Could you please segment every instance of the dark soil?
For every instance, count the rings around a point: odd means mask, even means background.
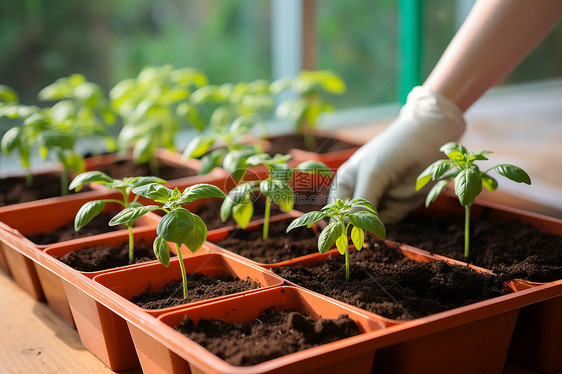
[[[61,181],[60,174],[53,173],[51,174],[46,174],[34,175],[33,181],[33,185],[29,187],[27,186],[25,177],[9,177],[0,179],[0,206],[4,206],[31,201],[48,198],[61,196]],[[83,188],[82,191],[87,191],[87,188]],[[75,193],[72,191],[68,191],[69,194]]]
[[[358,147],[356,144],[346,142],[333,138],[321,136],[316,136],[316,148],[310,150],[306,148],[304,137],[303,135],[292,134],[290,135],[285,135],[274,138],[270,140],[271,144],[271,149],[267,152],[271,155],[274,155],[278,153],[283,154],[287,154],[290,149],[296,149],[307,150],[321,154]]]
[[[119,247],[112,247],[108,246],[98,247],[91,247],[67,253],[58,260],[79,271],[86,272],[94,272],[129,265],[129,246],[128,242]],[[141,263],[148,261],[156,260],[151,246],[143,243],[135,246],[134,251],[135,259],[134,264]]]
[[[223,223],[220,218],[220,210],[223,200],[212,200],[207,203],[195,211],[192,212],[196,214],[206,223],[208,230],[220,228],[231,225],[237,225],[231,215],[226,222]],[[254,213],[251,220],[263,219],[265,210],[265,203],[263,199],[257,199],[254,203]],[[270,212],[270,216],[272,216],[284,213],[276,204],[272,204]]]
[[[102,166],[96,170],[98,170],[103,172],[115,179],[122,179],[126,177],[149,176],[153,175],[148,163],[142,164],[136,164],[130,160],[121,160],[106,166]],[[162,163],[160,163],[157,177],[159,177],[168,181],[170,180],[199,175],[197,171],[187,167]]]
[[[501,279],[495,276],[476,272],[465,266],[448,265],[444,262],[418,262],[405,258],[397,248],[389,247],[382,242],[369,237],[368,242],[360,252],[353,250],[350,254],[350,281],[345,281],[345,257],[340,255],[333,256],[326,261],[312,267],[294,266],[286,266],[274,268],[274,272],[295,283],[312,290],[389,318],[399,320],[410,320],[502,295],[506,292]]]
[[[109,226],[109,222],[114,214],[106,214],[102,213],[96,217],[85,226],[76,232],[74,228],[74,219],[61,227],[55,231],[49,233],[26,235],[27,238],[38,245],[44,245],[61,242],[84,237],[95,235],[118,230],[126,229],[125,225]]]
[[[182,322],[176,329],[222,359],[233,365],[240,366],[249,366],[292,353],[359,334],[359,331],[354,321],[346,315],[342,315],[337,319],[322,319],[316,321],[310,317],[294,311],[278,311],[272,307],[264,311],[256,320],[244,323],[229,323],[215,319],[202,319],[195,325],[193,320],[187,317]]]
[[[322,186],[317,188],[303,189],[295,189],[295,202],[294,209],[303,212],[319,211],[323,207],[328,204],[329,200],[329,196],[330,186]]]
[[[187,289],[188,287],[188,296],[185,300],[183,297],[183,287],[181,279],[169,283],[159,291],[153,292],[149,290],[133,298],[131,301],[141,307],[147,309],[160,309],[174,306],[213,298],[251,290],[261,287],[258,283],[254,282],[249,278],[242,280],[231,275],[217,276],[212,277],[198,273],[188,274]]]
[[[530,225],[517,221],[496,220],[486,217],[471,220],[470,263],[489,269],[510,279],[517,278],[538,282],[547,282],[562,279],[562,236],[555,235],[543,232]],[[400,223],[387,227],[387,238],[412,245],[433,252],[464,261],[468,261],[464,258],[464,220],[452,217],[445,219],[428,219],[427,217],[412,215]]]
[[[262,234],[262,225],[258,229],[250,230],[236,230],[226,239],[219,241],[218,245],[228,250],[239,254],[260,263],[271,264],[317,252],[317,239],[313,230],[305,227],[294,229],[287,233],[286,230],[291,221],[290,219],[276,222],[270,222],[269,233],[269,238],[263,241]]]

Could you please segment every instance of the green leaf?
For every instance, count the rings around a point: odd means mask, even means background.
[[[154,201],[162,203],[166,202],[172,195],[173,191],[170,189],[158,183],[153,183],[145,185],[138,187],[132,188],[132,192],[140,196],[145,197]]]
[[[73,179],[69,187],[70,191],[85,184],[92,183],[98,183],[102,184],[113,183],[114,179],[110,177],[106,174],[100,171],[91,171],[80,174]]]
[[[74,225],[75,231],[78,231],[88,223],[94,218],[102,212],[105,206],[105,201],[101,200],[97,200],[95,201],[91,201],[86,203],[81,207],[77,213],[75,218]]]
[[[207,184],[197,184],[186,188],[183,192],[181,196],[175,203],[179,205],[184,205],[196,200],[203,198],[225,198],[226,196],[224,192],[217,187],[213,185]]]
[[[9,102],[18,102],[19,100],[17,93],[11,88],[5,85],[0,85],[0,101]]]
[[[244,172],[244,168],[246,163],[247,158],[255,154],[256,150],[253,148],[245,148],[236,150],[228,151],[225,155],[222,163],[222,167],[230,174],[238,180],[240,176],[236,174],[239,173]]]
[[[463,146],[456,142],[449,142],[441,146],[439,150],[444,153],[448,156],[450,157],[449,154],[453,152],[457,152],[462,154],[463,155],[467,154],[468,153],[467,149]]]
[[[386,235],[386,230],[384,225],[378,216],[369,211],[359,211],[349,215],[349,220],[352,225],[360,229],[370,232],[380,238],[384,239]]]
[[[73,149],[74,145],[75,139],[74,135],[57,131],[43,131],[39,136],[39,143],[43,146],[47,148],[57,147],[65,149]]]
[[[496,190],[498,186],[498,182],[492,177],[487,174],[482,174],[481,177],[483,186],[487,188],[488,190],[492,191]]]
[[[438,160],[431,164],[423,171],[419,174],[416,180],[416,191],[418,191],[431,181],[434,171],[437,167],[437,165],[443,160]]]
[[[360,207],[365,208],[370,211],[374,214],[378,216],[378,212],[374,205],[369,201],[365,199],[361,198],[356,198],[350,201],[351,206],[355,208]]]
[[[233,188],[228,194],[221,206],[220,216],[222,221],[225,222],[228,218],[232,212],[233,207],[243,202],[246,197],[258,183],[257,181],[252,181],[245,183],[241,184]]]
[[[179,244],[185,243],[187,245],[188,241],[191,244],[190,233],[195,227],[195,222],[194,215],[184,208],[178,208],[168,213],[162,217],[157,228],[157,234],[162,237],[167,241]]]
[[[324,228],[320,234],[318,241],[318,248],[319,252],[323,254],[333,246],[337,239],[341,236],[345,234],[341,222],[337,221],[333,221]]]
[[[132,156],[136,163],[142,164],[148,161],[151,152],[153,148],[151,143],[152,139],[151,136],[144,136],[138,140],[135,144],[133,148],[133,152]]]
[[[467,206],[473,203],[476,197],[482,190],[482,181],[479,175],[475,170],[471,169],[465,169],[458,174],[454,181],[455,192],[457,195],[462,206]]]
[[[288,182],[292,179],[293,174],[293,170],[288,164],[284,163],[279,163],[281,164],[275,164],[271,165],[270,170],[270,176],[274,179],[275,179]]]
[[[362,248],[364,243],[364,231],[354,226],[351,231],[351,238],[354,245],[359,252]]]
[[[493,168],[501,175],[511,180],[516,182],[521,183],[531,184],[531,180],[528,174],[522,169],[516,166],[508,164],[501,164],[497,165]]]
[[[438,162],[433,172],[432,176],[432,180],[436,180],[443,176],[453,165],[451,161],[449,160],[440,160],[442,161]]]
[[[153,249],[155,256],[161,264],[167,267],[169,266],[170,254],[170,249],[166,241],[166,240],[159,236],[154,240],[153,245]]]
[[[17,147],[21,144],[21,140],[20,136],[22,132],[21,128],[17,127],[12,127],[6,132],[2,138],[1,143],[1,148],[4,153],[8,155]]]
[[[253,155],[249,157],[245,162],[249,165],[254,166],[266,163],[272,159],[271,156],[265,153],[260,153],[262,154]]]
[[[215,139],[211,136],[206,136],[202,135],[196,137],[189,143],[184,151],[183,156],[182,156],[184,160],[192,158],[198,158],[204,155],[210,148],[215,142]]]
[[[246,199],[244,199],[248,202],[243,202],[234,206],[232,212],[233,217],[236,222],[242,229],[246,229],[253,215],[254,209],[253,205],[247,195]]]
[[[274,203],[278,205],[284,210],[288,212],[292,210],[294,205],[294,193],[289,183],[288,182],[275,179],[265,179],[260,184],[260,191],[266,196],[271,199]]]
[[[226,153],[226,149],[217,149],[207,154],[201,158],[201,164],[202,162],[201,168],[199,172],[200,175],[204,175],[207,174],[222,163],[222,159]]]
[[[338,250],[338,252],[342,255],[344,255],[349,248],[348,238],[346,234],[344,234],[337,238],[336,242],[336,246]]]
[[[132,182],[129,183],[132,188],[139,187],[153,183],[163,184],[166,183],[166,180],[153,176],[149,176],[145,177],[140,177]]]
[[[189,232],[185,241],[183,242],[188,248],[192,253],[194,253],[201,248],[207,237],[207,228],[205,224],[199,216],[192,214],[193,220],[193,229]]]
[[[295,171],[305,173],[312,174],[316,174],[328,177],[333,177],[333,173],[331,169],[325,164],[319,161],[313,160],[309,160],[301,163],[295,167]]]
[[[133,222],[147,213],[161,208],[155,205],[151,205],[147,206],[133,207],[126,208],[121,211],[109,221],[109,226],[115,226],[121,224],[127,225]]]
[[[426,198],[425,202],[425,206],[427,207],[429,206],[431,202],[435,201],[442,191],[444,187],[448,184],[449,180],[440,180],[435,184],[429,192]]]
[[[309,212],[293,220],[286,230],[288,232],[293,229],[299,227],[304,226],[308,226],[317,222],[327,217],[326,213],[315,211]]]

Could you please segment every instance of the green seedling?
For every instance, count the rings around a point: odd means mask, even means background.
[[[213,85],[204,86],[193,93],[191,99],[199,105],[208,105],[212,103],[219,106],[213,110],[209,123],[209,132],[196,137],[188,144],[183,154],[184,159],[195,158],[201,158],[202,164],[200,174],[205,174],[211,171],[215,166],[221,166],[236,179],[240,179],[242,175],[241,171],[247,167],[245,162],[248,157],[263,151],[259,145],[243,145],[243,138],[249,134],[257,126],[265,127],[264,119],[273,108],[274,103],[269,91],[269,82],[262,80],[257,80],[249,83],[225,84],[219,86]]]
[[[307,149],[312,150],[316,148],[316,143],[315,130],[317,126],[319,117],[322,113],[334,111],[333,107],[324,96],[327,93],[337,95],[345,94],[346,88],[345,82],[338,76],[334,73],[329,71],[304,71],[297,77],[288,77],[282,78],[272,83],[270,89],[273,94],[278,94],[288,90],[296,93],[297,97],[288,99],[282,102],[277,108],[276,113],[279,118],[291,120],[296,126],[297,133],[304,135]]]
[[[315,223],[323,219],[330,218],[330,223],[321,231],[318,241],[318,251],[323,254],[335,244],[340,254],[345,256],[346,272],[346,280],[349,280],[349,251],[348,234],[351,226],[351,238],[354,246],[359,252],[362,248],[364,243],[364,230],[368,231],[380,238],[384,240],[386,233],[385,227],[382,222],[376,209],[368,200],[358,198],[351,200],[338,200],[325,206],[319,211],[315,211],[307,213],[293,221],[287,229],[287,232],[295,228],[303,226],[311,227]]]
[[[147,184],[155,183],[160,184],[166,183],[165,180],[155,177],[131,177],[120,179],[114,179],[100,171],[90,171],[78,175],[71,183],[69,189],[79,191],[83,185],[91,183],[99,183],[109,190],[117,190],[121,192],[123,200],[113,199],[105,199],[88,202],[82,206],[75,217],[74,226],[77,232],[103,211],[106,203],[119,203],[124,209],[131,208],[139,208],[141,211],[143,207],[138,201],[138,195],[131,200],[131,193],[133,188],[141,187]],[[128,220],[125,224],[129,233],[129,263],[132,264],[134,260],[134,246],[133,227],[134,221],[143,215],[139,215],[137,218]],[[115,217],[109,222],[110,226],[117,225]]]
[[[197,106],[189,99],[193,90],[207,84],[207,77],[198,70],[187,67],[174,70],[170,65],[160,67],[146,67],[135,79],[127,79],[120,82],[109,92],[112,106],[123,119],[124,125],[118,136],[118,145],[120,149],[126,150],[132,147],[134,161],[140,164],[149,163],[152,174],[157,175],[158,171],[156,152],[159,147],[175,150],[175,136],[180,129],[188,124],[200,131],[204,130],[204,124]]]
[[[182,277],[184,298],[187,298],[187,279],[180,246],[184,243],[193,254],[202,246],[207,237],[207,227],[200,217],[190,212],[181,206],[202,198],[225,198],[225,193],[215,186],[207,184],[199,184],[188,187],[181,193],[177,188],[172,190],[156,182],[133,188],[131,192],[163,205],[136,206],[124,209],[112,219],[112,224],[126,224],[151,211],[162,210],[166,213],[159,222],[157,229],[158,235],[153,244],[153,248],[156,258],[165,266],[169,266],[170,252],[167,242],[173,242],[177,251]]]
[[[426,168],[418,177],[416,183],[416,190],[418,191],[431,181],[438,181],[429,192],[425,201],[426,207],[437,198],[444,188],[449,182],[454,181],[454,189],[461,205],[465,207],[465,239],[464,254],[465,258],[469,258],[469,239],[470,209],[476,197],[480,194],[483,186],[492,191],[498,188],[498,182],[488,173],[494,170],[499,174],[515,182],[531,184],[531,180],[528,174],[522,169],[516,166],[508,164],[498,164],[484,171],[480,171],[480,169],[474,162],[488,160],[486,156],[491,151],[470,152],[463,146],[455,142],[449,142],[441,147],[440,151],[447,155],[448,159],[438,160]]]
[[[310,160],[302,163],[293,168],[287,164],[292,156],[278,154],[272,157],[267,154],[260,154],[251,156],[247,160],[247,164],[251,166],[264,165],[268,168],[268,175],[267,179],[260,181],[251,181],[240,184],[231,190],[221,206],[221,219],[224,223],[231,214],[239,226],[243,229],[247,227],[253,214],[254,209],[252,203],[252,195],[258,191],[266,197],[263,231],[263,239],[267,239],[269,230],[269,221],[271,205],[273,203],[277,204],[280,208],[287,212],[292,211],[294,204],[294,192],[290,184],[290,182],[295,172],[325,175],[323,176],[333,177],[332,171],[322,162]]]
[[[20,162],[26,173],[26,185],[30,187],[33,183],[33,178],[30,170],[30,166],[31,151],[38,133],[41,129],[35,127],[31,124],[24,125],[26,119],[35,113],[39,111],[39,107],[23,105],[19,103],[19,98],[16,92],[8,86],[0,85],[0,119],[3,118],[13,121],[19,122],[16,126],[12,127],[6,131],[2,138],[0,145],[1,149],[4,154],[8,155],[17,150]]]

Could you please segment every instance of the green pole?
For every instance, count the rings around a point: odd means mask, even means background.
[[[400,23],[399,38],[400,36],[399,64],[401,71],[399,75],[399,95],[401,104],[405,104],[407,96],[411,89],[421,83],[421,55],[422,33],[422,0],[399,0]]]

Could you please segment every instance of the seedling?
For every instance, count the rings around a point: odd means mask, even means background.
[[[439,180],[429,192],[425,201],[426,207],[437,198],[443,189],[449,182],[454,181],[454,189],[461,205],[465,207],[465,239],[464,254],[465,258],[469,258],[469,233],[470,209],[476,197],[480,194],[483,186],[492,191],[498,188],[498,182],[488,173],[494,170],[499,174],[515,182],[531,184],[531,180],[528,174],[522,169],[516,166],[508,164],[498,164],[484,171],[480,171],[480,169],[474,162],[488,160],[486,156],[491,151],[470,152],[463,146],[455,142],[449,142],[441,147],[440,151],[447,155],[448,159],[438,160],[426,168],[418,177],[416,183],[416,190],[419,190],[431,181]]]
[[[377,211],[373,205],[367,200],[359,198],[351,200],[338,200],[325,206],[319,211],[315,211],[307,213],[293,221],[287,229],[287,232],[295,228],[303,226],[311,227],[315,223],[323,219],[330,218],[330,223],[321,231],[318,241],[318,251],[323,254],[332,247],[335,243],[339,253],[345,256],[346,272],[346,280],[349,280],[349,251],[348,234],[351,226],[351,238],[354,246],[359,252],[362,248],[364,243],[364,230],[368,231],[380,238],[384,240],[386,233],[385,227],[380,219]]]
[[[74,226],[77,232],[103,211],[106,203],[117,203],[121,205],[125,208],[137,207],[140,211],[144,207],[138,201],[138,195],[131,201],[130,197],[132,189],[136,187],[140,187],[152,183],[166,183],[165,180],[155,177],[132,177],[120,179],[114,179],[100,171],[90,171],[78,175],[72,182],[69,189],[79,191],[83,185],[91,183],[99,183],[109,190],[115,189],[121,192],[123,200],[113,199],[107,199],[92,201],[88,202],[82,206],[75,217]],[[125,223],[129,233],[129,263],[132,264],[134,260],[134,240],[132,228],[135,220],[143,215],[140,215],[134,219],[129,220]],[[115,220],[116,216],[109,222],[110,226],[116,225]]]
[[[247,167],[245,162],[248,157],[263,151],[258,145],[243,145],[243,137],[249,134],[257,126],[266,128],[264,119],[273,109],[274,103],[269,91],[269,82],[262,80],[257,80],[249,83],[242,82],[237,84],[209,85],[203,87],[194,92],[191,99],[197,105],[218,105],[212,112],[209,122],[210,134],[203,134],[193,139],[187,146],[183,154],[184,159],[193,158],[201,158],[202,164],[200,174],[205,174],[211,171],[215,166],[221,166],[236,179],[240,179],[243,175],[235,173]]]
[[[278,106],[276,113],[279,118],[288,119],[295,123],[297,133],[304,135],[307,149],[312,150],[316,147],[316,140],[314,132],[317,126],[319,117],[322,113],[335,110],[323,96],[326,93],[337,95],[345,94],[346,88],[345,82],[338,76],[334,73],[329,71],[304,71],[297,77],[288,77],[282,78],[272,83],[270,88],[273,94],[278,94],[284,91],[290,90],[297,94],[297,97],[286,100]]]
[[[160,221],[156,231],[158,235],[153,244],[153,248],[156,258],[165,266],[169,266],[170,250],[166,242],[173,242],[176,248],[182,276],[184,298],[187,298],[187,279],[180,246],[184,243],[193,254],[202,246],[207,236],[207,227],[200,217],[190,212],[181,206],[202,198],[225,198],[225,193],[215,186],[207,184],[199,184],[188,187],[182,193],[176,188],[172,190],[156,182],[133,188],[132,192],[162,205],[136,206],[124,209],[112,219],[112,224],[125,224],[136,219],[150,211],[162,210],[166,213]]]
[[[201,132],[204,128],[204,124],[198,109],[189,98],[193,90],[207,84],[207,77],[198,70],[188,67],[174,70],[170,65],[160,67],[147,67],[134,79],[127,79],[120,82],[110,91],[111,105],[123,117],[124,125],[118,137],[118,144],[120,149],[125,150],[132,146],[134,162],[141,164],[149,163],[152,174],[158,175],[158,166],[156,156],[156,150],[160,147],[175,150],[175,135],[187,122]]]
[[[240,184],[231,190],[221,206],[221,219],[224,223],[231,214],[240,227],[244,229],[248,226],[254,211],[252,203],[252,194],[259,191],[266,197],[263,231],[263,240],[268,238],[270,211],[272,202],[276,204],[282,209],[287,212],[292,211],[294,204],[294,192],[289,182],[293,179],[294,172],[299,172],[311,174],[318,174],[330,177],[334,176],[332,172],[323,162],[310,160],[302,163],[293,168],[287,164],[292,156],[278,154],[272,157],[267,154],[260,154],[251,156],[247,160],[247,164],[251,166],[264,165],[268,168],[268,175],[267,179],[260,181],[251,181]]]

